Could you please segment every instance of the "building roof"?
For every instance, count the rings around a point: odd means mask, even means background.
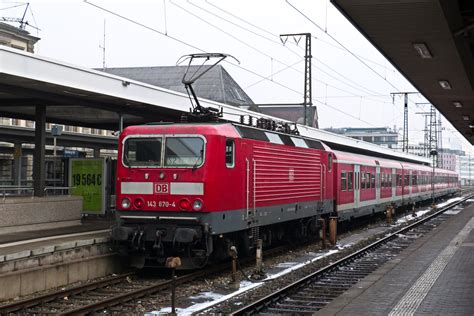
[[[364,128],[346,127],[338,128],[334,128],[330,127],[332,128],[325,128],[324,130],[334,133],[348,135],[348,134],[355,135],[371,135],[375,136],[386,135],[393,135],[398,136],[397,132],[392,130],[388,127],[384,127]]]
[[[193,87],[198,97],[203,98],[221,103],[237,106],[246,105],[252,105],[253,101],[221,65],[218,65],[212,68],[194,83]],[[160,87],[183,93],[187,93],[182,82],[183,76],[186,70],[187,66],[158,66],[156,67],[137,67],[115,68],[106,68],[105,72]],[[201,66],[191,66],[188,73],[187,77],[204,68],[208,68],[211,66],[205,66],[198,70]]]
[[[29,33],[29,32],[25,30],[11,25],[6,23],[0,22],[0,30],[25,38],[26,38],[34,43],[35,43],[41,38],[33,36]]]
[[[269,105],[265,105],[263,106],[259,106],[258,108],[261,113],[291,121],[300,124],[304,124],[304,105],[297,106],[291,105],[285,106],[277,105],[273,106]],[[316,108],[315,106],[307,106],[307,125],[313,127],[318,127],[318,120]]]

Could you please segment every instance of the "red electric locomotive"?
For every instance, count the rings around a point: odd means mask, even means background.
[[[327,215],[334,210],[334,195],[332,181],[332,154],[324,144],[316,140],[306,139],[298,136],[273,132],[242,125],[227,123],[194,123],[135,126],[126,128],[120,136],[117,178],[117,211],[120,221],[118,226],[113,229],[113,240],[135,253],[134,258],[136,265],[143,265],[146,260],[161,265],[168,255],[180,256],[186,267],[201,267],[211,256],[219,258],[227,256],[230,245],[237,245],[244,252],[248,251],[256,238],[262,238],[267,245],[288,235],[296,237],[317,233],[317,218]]]

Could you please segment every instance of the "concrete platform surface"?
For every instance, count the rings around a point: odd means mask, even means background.
[[[459,213],[451,212],[450,218],[427,234],[417,240],[393,260],[384,265],[355,285],[320,311],[315,315],[474,315],[474,204],[470,204]]]
[[[0,255],[10,254],[34,249],[51,245],[55,245],[71,241],[89,240],[95,238],[110,237],[110,227],[116,222],[108,220],[88,220],[83,223],[78,225],[40,230],[32,231],[25,231],[16,233],[4,234],[0,234]]]

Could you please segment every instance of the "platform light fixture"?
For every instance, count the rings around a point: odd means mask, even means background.
[[[450,81],[444,80],[440,80],[438,81],[441,87],[446,90],[451,90],[452,88],[450,83],[448,82]]]
[[[474,128],[474,123],[473,125],[472,123],[467,126],[472,129]]]
[[[471,118],[467,115],[463,115],[462,117],[464,121],[469,121],[470,119]]]
[[[430,59],[433,57],[428,47],[425,43],[413,43],[413,46],[415,50],[420,56],[421,58],[426,59]]]
[[[462,104],[460,101],[453,101],[453,105],[457,108],[462,108],[463,105]]]

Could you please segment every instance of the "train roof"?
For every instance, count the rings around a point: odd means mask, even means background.
[[[429,159],[395,151],[373,144],[353,139],[349,142],[355,142],[359,144],[359,147],[355,148],[348,142],[347,137],[339,138],[339,135],[328,133],[333,135],[327,140],[323,141],[313,136],[318,136],[312,128],[300,127],[297,130],[303,135],[297,135],[284,133],[231,122],[212,122],[190,123],[171,123],[161,122],[127,127],[123,132],[121,136],[122,138],[130,134],[160,134],[162,130],[166,130],[166,134],[178,133],[216,135],[235,138],[245,138],[292,146],[312,148],[335,152],[337,159],[353,162],[362,161],[367,165],[376,165],[376,159],[381,167],[390,168],[399,168],[401,162],[405,168],[411,168],[420,170],[420,164],[431,171],[431,167],[427,166]],[[436,168],[437,172],[443,172],[455,174],[455,172]],[[375,147],[380,147],[377,152],[372,149]]]
[[[379,163],[380,167],[385,168],[401,168],[402,165],[400,161],[396,161],[394,160],[370,156],[340,151],[334,150],[333,152],[338,163],[351,163],[349,164],[359,163],[364,165],[373,166],[373,167],[377,166],[377,162]]]
[[[174,123],[160,122],[158,123],[152,123],[144,125],[128,126],[121,134],[121,138],[135,134],[162,134],[166,129],[166,134],[171,134],[175,133],[180,134],[194,134],[217,135],[235,138],[241,137],[234,127],[229,123],[222,123],[218,122],[214,123]]]
[[[338,163],[346,163],[355,164],[357,163],[373,167],[377,166],[377,161],[381,168],[401,168],[411,170],[415,170],[427,172],[431,173],[434,170],[429,166],[399,161],[371,156],[356,154],[353,153],[334,150],[333,152]],[[456,175],[457,173],[453,171],[437,168],[435,168],[435,172]]]
[[[291,146],[324,150],[330,150],[330,148],[320,141],[306,137],[302,137],[297,135],[281,133],[276,131],[272,131],[234,123],[224,123],[220,122],[206,123],[162,123],[158,123],[134,126],[127,127],[121,135],[122,138],[132,134],[160,134],[165,129],[167,134],[177,133],[182,134],[195,134],[216,135],[235,138],[244,138]]]

